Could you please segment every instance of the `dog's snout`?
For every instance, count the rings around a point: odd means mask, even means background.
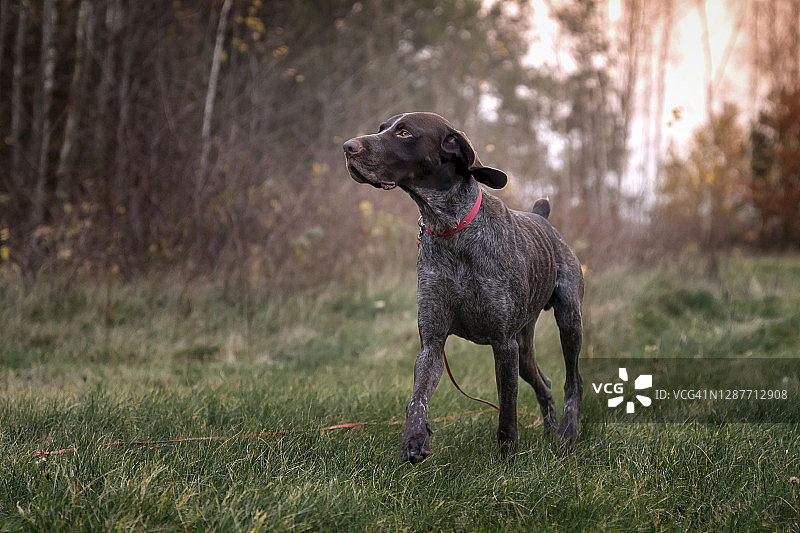
[[[360,152],[363,148],[361,142],[354,138],[347,141],[343,144],[343,148],[346,154],[350,155],[354,155]]]

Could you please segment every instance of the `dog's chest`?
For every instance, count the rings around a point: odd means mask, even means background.
[[[527,304],[511,292],[502,280],[480,276],[473,279],[475,283],[454,283],[452,291],[451,323],[450,332],[463,338],[483,344],[488,344],[518,329],[524,321],[522,317],[527,313]]]
[[[418,300],[420,312],[447,323],[448,332],[480,344],[490,344],[517,331],[528,322],[532,303],[530,265],[525,261],[499,261],[495,258],[450,254],[421,259],[418,268],[419,279]]]

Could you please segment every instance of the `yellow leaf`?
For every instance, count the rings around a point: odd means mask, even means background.
[[[364,218],[370,218],[373,211],[373,207],[372,203],[366,200],[362,200],[359,204],[359,208]]]
[[[8,247],[6,246],[0,246],[0,258],[4,261],[8,261],[10,257],[10,252]]]

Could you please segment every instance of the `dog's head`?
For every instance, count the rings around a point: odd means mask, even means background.
[[[457,130],[444,118],[434,113],[414,112],[394,116],[380,125],[378,133],[356,137],[345,142],[343,146],[348,170],[354,180],[388,190],[399,186],[405,189],[431,188],[442,190],[450,189],[457,180],[467,179],[471,175],[478,181],[496,189],[504,187],[507,182],[507,175],[499,170],[484,166],[480,161],[471,143],[464,133]]]

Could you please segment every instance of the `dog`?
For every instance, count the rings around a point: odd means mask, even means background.
[[[415,464],[429,455],[432,431],[428,421],[428,405],[443,372],[443,350],[448,335],[455,335],[481,345],[492,346],[500,411],[497,435],[501,457],[514,453],[518,449],[517,400],[519,375],[533,387],[541,409],[543,426],[549,435],[554,431],[561,446],[571,449],[578,438],[578,421],[582,397],[582,381],[577,367],[582,338],[581,308],[585,286],[579,260],[548,220],[550,209],[549,200],[537,200],[532,212],[510,211],[500,199],[483,190],[480,184],[499,190],[507,184],[507,176],[503,171],[483,165],[466,135],[436,113],[415,112],[395,115],[379,126],[379,133],[354,137],[343,144],[347,169],[353,180],[387,190],[399,187],[411,196],[421,212],[417,294],[419,334],[422,346],[415,362],[413,392],[406,409],[406,424],[401,446],[401,458]],[[552,308],[558,326],[566,370],[564,408],[558,425],[550,384],[535,362],[534,329],[541,311]]]

